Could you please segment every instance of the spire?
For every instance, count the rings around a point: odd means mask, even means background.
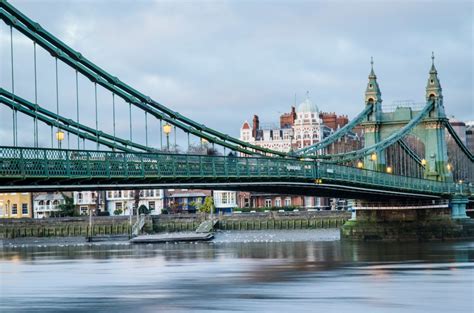
[[[432,53],[432,57],[431,55],[432,63],[430,71],[430,74],[437,74],[437,71],[434,64],[434,60],[435,58],[433,50]]]
[[[369,79],[372,78],[376,79],[376,76],[374,72],[373,66],[374,62],[373,63],[373,58],[371,55],[371,71],[369,75]]]
[[[365,95],[365,102],[367,103],[370,101],[374,103],[383,101],[381,99],[381,94],[379,86],[377,82],[377,77],[374,71],[373,64],[374,64],[373,57],[371,57],[371,61],[370,62],[371,66],[371,70],[369,75],[368,78],[369,79],[366,90]]]
[[[432,62],[431,67],[429,72],[429,76],[426,89],[426,99],[428,99],[433,96],[442,98],[442,90],[441,85],[439,79],[437,75],[438,73],[434,63],[434,52],[432,52],[432,57],[431,55]]]

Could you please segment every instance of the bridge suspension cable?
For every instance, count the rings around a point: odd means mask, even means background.
[[[116,78],[90,61],[48,32],[39,25],[31,20],[7,2],[3,1],[0,4],[0,17],[8,24],[14,27],[55,56],[90,79],[90,80],[115,93],[130,103],[151,114],[155,117],[168,123],[184,131],[211,142],[238,152],[250,155],[257,154],[268,154],[276,156],[288,156],[287,153],[272,150],[253,145],[210,128],[196,122],[172,110],[157,102]]]
[[[321,150],[330,145],[347,134],[356,126],[368,116],[372,113],[373,109],[373,103],[368,103],[362,112],[361,112],[355,117],[347,124],[343,127],[338,130],[334,133],[317,143],[300,149],[294,152],[297,156],[305,156],[311,154],[317,154],[316,151]]]
[[[398,131],[389,136],[373,145],[354,151],[337,154],[328,155],[312,156],[306,156],[309,158],[327,159],[330,162],[339,163],[354,160],[363,156],[365,156],[375,151],[381,151],[398,141],[411,131],[414,127],[418,125],[427,114],[432,110],[434,105],[434,101],[428,100],[426,104],[422,111],[419,112],[418,115]]]
[[[2,103],[17,111],[19,111],[24,114],[38,119],[51,127],[51,131],[55,127],[59,130],[64,130],[72,133],[76,135],[80,138],[89,140],[94,142],[98,140],[102,144],[110,148],[128,152],[135,152],[134,150],[126,147],[117,145],[112,142],[105,140],[101,138],[97,139],[96,135],[91,135],[90,132],[84,132],[72,127],[73,125],[63,124],[58,120],[47,117],[40,114],[37,114],[32,110],[23,106],[19,103],[6,98],[0,95],[0,103]]]
[[[59,129],[69,130],[76,128],[82,132],[73,132],[76,134],[80,134],[80,138],[86,138],[83,134],[88,134],[93,137],[86,137],[89,138],[95,138],[95,142],[101,138],[113,141],[106,145],[111,148],[120,150],[133,151],[132,147],[141,151],[153,152],[157,150],[147,146],[141,145],[131,141],[122,139],[117,137],[84,125],[69,119],[63,117],[30,102],[18,96],[15,96],[2,88],[0,88],[0,102],[21,111],[26,114],[33,112],[32,116],[37,119],[39,118],[42,122],[52,125],[52,121],[55,121],[54,125]]]

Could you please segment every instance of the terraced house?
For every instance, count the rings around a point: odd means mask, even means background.
[[[30,193],[0,193],[0,218],[32,218],[32,198]]]

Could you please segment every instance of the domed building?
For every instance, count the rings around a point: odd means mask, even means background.
[[[299,149],[313,144],[321,140],[322,125],[322,121],[320,117],[320,112],[317,106],[310,99],[307,93],[306,99],[301,103],[299,105],[296,111],[296,119],[293,127],[294,131],[295,143],[296,148]]]
[[[255,114],[251,124],[247,121],[244,122],[240,130],[240,139],[247,142],[263,147],[279,151],[286,152],[304,147],[315,143],[324,138],[324,134],[329,134],[332,130],[324,124],[320,117],[321,113],[317,105],[313,103],[307,94],[305,100],[298,105],[297,109],[293,105],[291,112],[280,115],[280,124],[261,124],[257,115]]]
[[[286,152],[303,148],[316,143],[348,123],[348,119],[346,115],[338,115],[334,112],[321,112],[316,104],[312,101],[307,93],[305,99],[298,105],[292,106],[290,112],[281,114],[279,124],[264,123],[260,123],[259,117],[255,114],[251,122],[245,121],[242,125],[240,131],[240,139],[255,145],[279,151]],[[281,194],[268,194],[245,192],[239,192],[236,197],[238,206],[247,208],[270,207],[287,207],[291,206],[302,207],[309,209],[343,208],[348,204],[336,198],[332,199],[310,196],[300,196]],[[327,147],[328,151],[332,153],[336,152],[338,147],[356,142],[360,143],[358,137],[354,135],[354,140],[347,142],[344,140],[334,143]]]

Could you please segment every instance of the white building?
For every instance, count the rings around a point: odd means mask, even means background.
[[[107,207],[110,215],[128,215],[133,214],[133,210],[135,205],[135,190],[115,190],[113,191],[107,191],[106,195]],[[149,189],[145,190],[139,190],[139,198],[138,207],[144,205],[150,212],[150,214],[161,214],[161,210],[163,209],[163,190],[159,189]]]
[[[78,209],[79,215],[88,215],[91,208],[93,210],[97,208],[102,212],[105,208],[105,203],[104,199],[103,192],[99,191],[98,192],[94,191],[81,191],[73,193],[74,203]]]
[[[343,127],[347,122],[347,116],[338,116],[334,113],[326,113],[320,112],[319,108],[312,102],[307,94],[306,99],[298,105],[296,109],[293,107],[290,113],[286,113],[280,116],[280,125],[271,127],[265,126],[261,126],[258,118],[255,114],[251,125],[246,120],[243,124],[240,130],[240,139],[255,145],[283,152],[288,152],[292,150],[297,150],[312,145],[318,142],[335,131],[337,127]],[[252,207],[263,206],[286,206],[293,205],[302,206],[308,208],[327,208],[329,204],[328,198],[312,197],[299,197],[299,199],[293,198],[293,204],[291,204],[291,197],[285,197],[285,201],[280,195],[268,195],[264,200],[261,196],[248,194],[242,197],[244,203],[252,203]],[[353,140],[359,140],[355,134]],[[337,199],[332,200],[336,203]]]
[[[47,218],[53,215],[54,212],[60,211],[60,205],[65,203],[65,199],[61,193],[40,193],[33,196],[33,218]]]
[[[319,142],[322,138],[322,129],[324,126],[320,117],[319,116],[320,113],[318,107],[307,98],[298,106],[297,113],[297,117],[294,123],[293,128],[295,143],[297,149],[305,147],[313,144]]]
[[[236,192],[234,191],[220,191],[216,190],[213,192],[213,196],[214,206],[217,212],[231,212],[233,208],[237,207],[237,199]]]
[[[318,108],[308,97],[300,104],[295,112],[285,114],[287,119],[293,113],[295,113],[295,118],[289,121],[282,116],[280,122],[280,126],[260,126],[257,115],[254,118],[252,127],[246,120],[243,124],[240,131],[240,139],[255,145],[278,151],[288,152],[292,149],[298,149],[319,142],[323,136],[323,131],[326,127],[322,122]],[[325,131],[330,131],[330,128]]]

